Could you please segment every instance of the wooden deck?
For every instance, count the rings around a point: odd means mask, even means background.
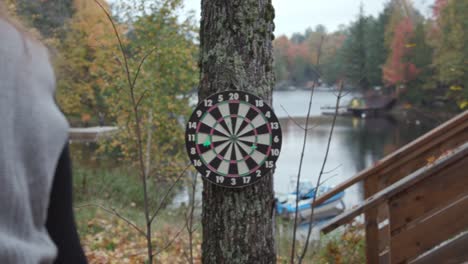
[[[366,242],[367,263],[406,263],[417,260],[421,255],[432,256],[436,259],[437,253],[426,254],[427,252],[434,251],[438,248],[445,252],[456,252],[457,261],[468,261],[467,253],[455,250],[459,244],[459,240],[442,247],[437,246],[468,229],[468,110],[393,153],[382,160],[375,166],[362,172],[339,185],[332,191],[317,199],[316,206],[337,193],[360,181],[364,181],[365,196],[366,200],[359,206],[337,217],[324,227],[323,231],[328,232],[352,220],[361,213],[365,213]]]
[[[69,138],[70,142],[98,142],[98,141],[107,139],[111,137],[117,132],[118,128],[114,127],[107,126],[105,127],[99,127],[77,128],[70,128],[69,133]]]

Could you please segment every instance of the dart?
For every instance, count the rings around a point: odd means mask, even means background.
[[[209,138],[207,138],[203,144],[204,147],[207,147],[211,145],[211,143]]]

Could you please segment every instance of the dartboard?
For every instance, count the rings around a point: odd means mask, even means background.
[[[280,153],[282,139],[280,123],[271,108],[261,98],[249,93],[238,91],[226,91],[214,94],[205,99],[196,107],[189,120],[186,127],[186,148],[192,163],[205,179],[215,184],[227,187],[243,187],[254,183],[266,175],[274,167]]]

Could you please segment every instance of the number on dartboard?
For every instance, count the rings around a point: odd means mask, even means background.
[[[204,102],[205,107],[211,107],[213,103],[214,102],[210,99],[205,99]]]
[[[197,124],[196,122],[191,122],[187,123],[189,124],[189,129],[195,129]]]
[[[229,93],[229,99],[232,100],[238,100],[239,98],[239,94],[237,93]]]
[[[195,141],[195,135],[193,134],[189,134],[188,137],[188,141],[192,141],[190,142]]]
[[[186,131],[186,142],[187,152],[193,165],[201,175],[203,179],[215,184],[227,187],[243,187],[257,182],[265,176],[269,176],[268,172],[274,167],[281,151],[281,128],[278,120],[270,106],[261,98],[252,94],[240,91],[226,91],[211,95],[204,99],[195,109],[187,122]]]

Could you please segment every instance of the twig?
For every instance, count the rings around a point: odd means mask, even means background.
[[[152,255],[153,257],[160,254],[161,253],[171,246],[175,240],[179,237],[181,233],[185,228],[187,224],[187,222],[185,222],[184,226],[181,227],[173,238],[163,247],[160,250],[156,252]]]
[[[153,114],[151,108],[148,112],[148,129],[147,133],[148,133],[147,137],[146,156],[146,168],[145,175],[148,176],[150,171],[151,155],[151,150],[150,152],[152,137],[152,131],[151,126],[153,118]]]
[[[331,142],[332,137],[336,121],[336,119],[338,115],[338,107],[340,102],[341,96],[341,94],[340,94],[339,94],[336,101],[336,105],[335,112],[332,123],[328,139],[327,146],[324,158],[317,182],[316,187],[316,191],[314,192],[313,199],[310,205],[311,205],[311,214],[309,219],[310,223],[312,223],[313,222],[314,212],[315,206],[313,206],[316,200],[319,186],[321,181],[321,177],[323,176],[325,166],[328,158]],[[308,230],[307,236],[303,250],[299,259],[299,263],[301,263],[304,258],[307,251],[311,233],[312,229],[312,224],[311,224],[310,224]],[[343,88],[343,83],[341,80],[339,91],[341,92]]]
[[[197,173],[195,173],[192,184],[191,203],[190,212],[187,221],[188,222],[187,229],[189,237],[189,244],[190,260],[190,264],[194,264],[193,249],[193,234],[195,231],[193,227],[193,223],[195,204],[196,185],[197,183]]]
[[[131,222],[131,221],[120,214],[113,208],[110,209],[98,204],[91,203],[85,204],[78,206],[74,207],[78,209],[86,207],[95,207],[99,208],[104,211],[114,216],[115,216],[124,221],[145,237],[146,237],[146,233],[135,224]]]
[[[135,98],[134,84],[135,84],[137,76],[134,76],[133,82],[130,75],[130,71],[126,54],[124,50],[122,41],[119,34],[116,26],[110,14],[109,13],[98,0],[93,0],[102,10],[105,14],[112,25],[114,33],[118,41],[121,52],[124,59],[124,64],[127,77],[127,81],[129,86],[129,90],[135,121],[135,133],[137,137],[137,142],[138,158],[140,170],[140,175],[142,182],[143,186],[144,208],[145,217],[146,223],[146,235],[148,254],[148,259],[149,263],[153,263],[153,258],[151,238],[151,222],[149,214],[148,196],[147,183],[147,179],[146,170],[144,162],[142,137],[141,128],[141,122],[138,110],[138,105]],[[139,64],[139,69],[147,57],[148,56],[144,56],[142,60]],[[151,54],[150,51],[147,55]]]
[[[135,86],[136,82],[141,70],[142,66],[145,61],[157,48],[158,47],[153,47],[150,51],[145,54],[141,60],[137,68],[137,70],[134,77],[132,84],[133,88]]]
[[[175,186],[180,180],[185,173],[188,168],[189,168],[191,164],[192,163],[188,164],[178,176],[176,179],[169,188],[160,202],[156,210],[153,214],[150,219],[150,223],[152,223],[155,218],[158,214],[172,190]]]
[[[285,108],[281,103],[280,106],[283,110],[284,110],[288,117],[288,119],[294,122],[296,126],[297,126],[303,130],[307,131],[311,130],[316,127],[320,125],[318,124],[317,123],[312,125],[312,126],[307,129],[306,129],[297,122],[298,121],[294,119]]]
[[[281,103],[280,106],[284,111],[287,114],[288,118],[288,119],[292,120],[295,124],[303,130],[307,130],[297,122],[289,113]]]
[[[302,166],[304,157],[306,144],[307,140],[308,131],[308,126],[310,115],[313,97],[315,88],[317,84],[317,80],[313,85],[311,91],[309,103],[308,110],[306,118],[306,122],[304,130],[304,134],[303,143],[298,172],[296,187],[296,192],[297,198],[296,196],[295,213],[293,231],[293,238],[291,252],[290,260],[290,264],[294,264],[296,250],[295,245],[296,247],[296,235],[298,219],[299,196],[300,182]],[[320,59],[321,47],[323,43],[324,37],[322,36],[319,44],[317,48],[317,64],[320,64]]]
[[[336,170],[342,166],[342,164],[339,164],[339,165],[332,169],[328,171],[323,172],[323,174],[327,174],[332,172]]]

